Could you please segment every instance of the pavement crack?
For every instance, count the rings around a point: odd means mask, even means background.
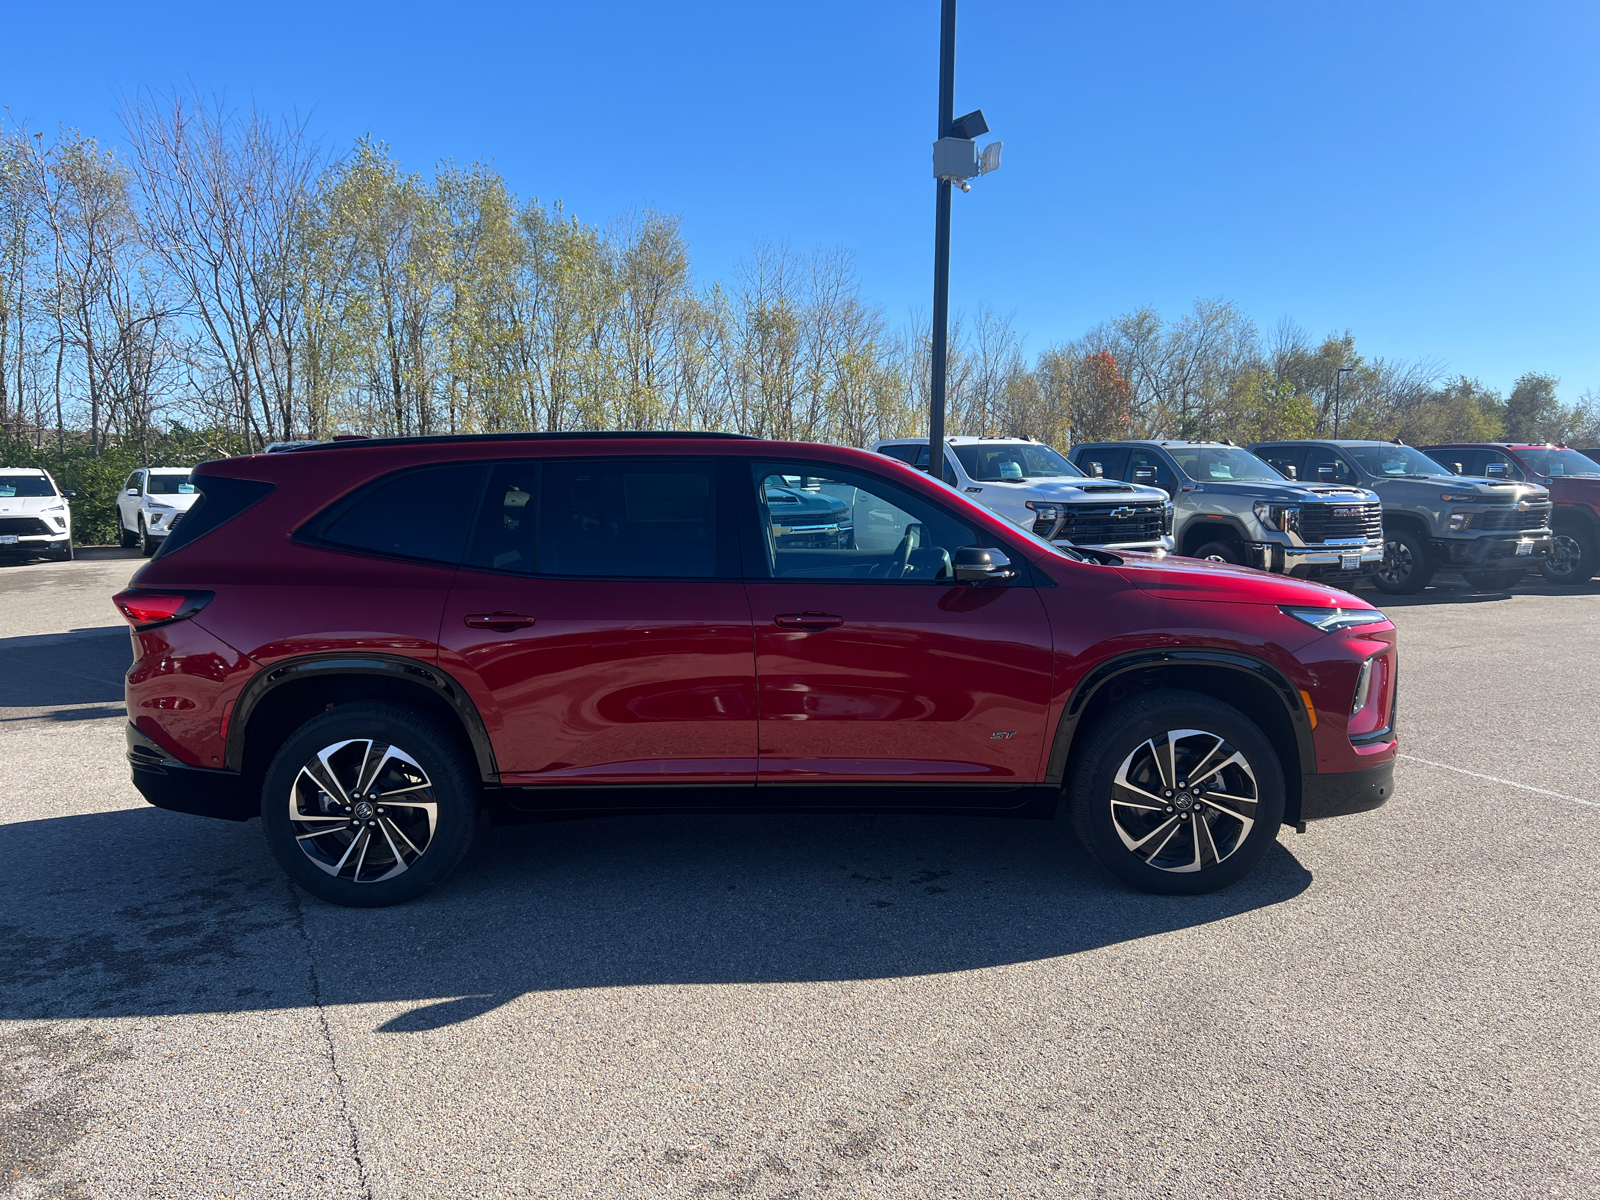
[[[313,946],[306,925],[303,903],[298,889],[286,881],[294,901],[295,926],[305,946],[311,997],[330,1071],[334,1080],[340,1115],[347,1130],[351,1156],[356,1168],[362,1195],[368,1200],[376,1200],[367,1166],[364,1159],[359,1133],[349,1102],[348,1086],[339,1063],[336,1048],[322,995],[322,989]]]

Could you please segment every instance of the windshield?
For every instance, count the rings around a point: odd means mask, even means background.
[[[1283,481],[1286,477],[1264,461],[1247,451],[1236,447],[1169,447],[1168,452],[1181,469],[1191,478],[1201,482],[1216,481]]]
[[[25,475],[0,475],[0,499],[16,497],[55,497],[57,493],[49,480],[43,476]]]
[[[1421,476],[1426,477],[1448,476],[1453,473],[1436,461],[1408,445],[1386,445],[1346,446],[1343,450],[1371,475],[1381,477]]]
[[[194,494],[196,490],[188,475],[160,475],[152,473],[147,479],[147,493],[153,495],[187,495]]]
[[[1520,449],[1516,451],[1534,471],[1542,475],[1557,477],[1586,476],[1592,477],[1600,476],[1600,463],[1576,451],[1568,449],[1542,449],[1524,450]]]
[[[1031,443],[1005,443],[997,444],[969,443],[951,447],[967,475],[976,482],[1019,482],[1032,478],[1084,478],[1084,474],[1050,447]]]

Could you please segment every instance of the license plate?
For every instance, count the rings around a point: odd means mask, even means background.
[[[1360,569],[1360,553],[1343,553],[1340,557],[1341,569],[1345,571],[1355,571]]]
[[[12,545],[19,544],[20,538],[15,535],[0,535],[0,545]]]
[[[1515,550],[1515,556],[1531,556],[1533,551],[1533,543],[1530,541],[1522,541],[1517,544]]]

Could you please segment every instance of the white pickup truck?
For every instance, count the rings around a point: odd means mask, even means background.
[[[1171,551],[1173,506],[1166,492],[1159,488],[1089,477],[1046,444],[1029,438],[953,436],[946,438],[944,481],[1008,520],[1052,542],[1112,550]],[[870,449],[926,471],[929,460],[927,438],[901,438],[876,441]]]

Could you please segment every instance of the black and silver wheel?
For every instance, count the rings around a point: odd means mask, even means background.
[[[1413,532],[1405,529],[1385,529],[1384,534],[1384,558],[1371,578],[1374,587],[1387,594],[1407,595],[1421,592],[1432,579],[1434,568],[1428,561],[1424,540]]]
[[[1593,535],[1586,529],[1574,527],[1557,528],[1554,535],[1550,554],[1540,567],[1545,578],[1553,584],[1576,585],[1589,581],[1600,567],[1600,546]]]
[[[1195,549],[1192,556],[1199,559],[1222,562],[1233,565],[1245,565],[1245,556],[1243,548],[1237,541],[1218,540],[1203,544]]]
[[[1260,730],[1239,711],[1210,697],[1186,691],[1152,692],[1124,703],[1093,728],[1076,762],[1069,793],[1076,832],[1095,858],[1112,873],[1140,890],[1166,894],[1194,894],[1213,891],[1237,880],[1256,864],[1275,840],[1284,812],[1283,773],[1275,751]]]
[[[150,536],[144,517],[140,516],[138,520],[137,544],[142,556],[151,557],[158,547],[156,541]]]
[[[1523,578],[1525,572],[1521,569],[1501,569],[1499,570],[1478,570],[1463,572],[1463,578],[1476,592],[1495,592],[1508,590]]]
[[[476,787],[460,749],[433,721],[412,709],[362,702],[338,707],[310,720],[288,739],[268,768],[261,807],[265,832],[275,857],[294,882],[324,900],[345,906],[376,907],[411,900],[448,874],[469,848],[476,825]]]

